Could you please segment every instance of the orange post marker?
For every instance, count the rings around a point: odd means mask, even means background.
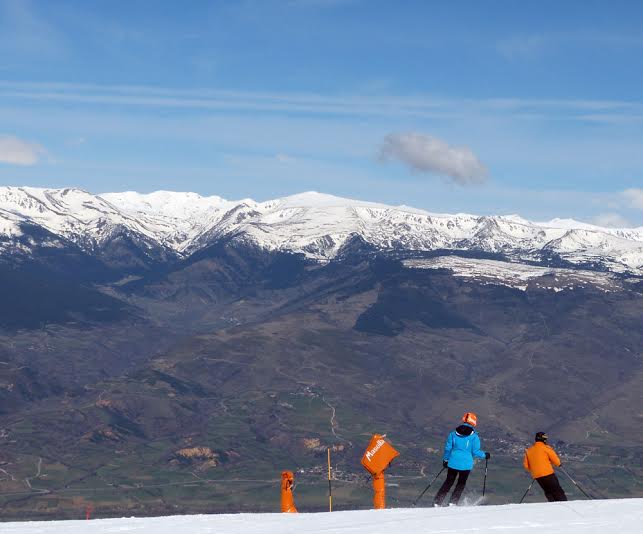
[[[382,435],[374,434],[361,460],[363,466],[373,477],[373,488],[374,492],[373,503],[375,509],[385,509],[385,481],[384,472],[392,460],[401,454],[387,442]]]
[[[297,510],[295,506],[293,494],[294,478],[294,473],[291,471],[283,471],[281,475],[281,512],[286,513],[297,513]]]
[[[374,493],[373,498],[373,505],[375,509],[384,509],[386,501],[385,500],[385,479],[384,472],[380,472],[380,473],[373,475],[373,489]]]

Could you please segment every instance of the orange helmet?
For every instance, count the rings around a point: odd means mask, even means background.
[[[474,427],[476,427],[477,423],[477,417],[475,413],[471,412],[468,412],[463,415],[462,421],[465,423],[469,424]]]

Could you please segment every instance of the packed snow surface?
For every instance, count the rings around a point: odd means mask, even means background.
[[[177,516],[149,518],[130,518],[80,521],[0,523],[3,534],[78,534],[90,532],[94,534],[122,533],[151,534],[267,534],[303,533],[308,534],[419,534],[512,533],[557,534],[640,534],[643,521],[643,499],[628,499],[624,500],[576,501],[556,503],[420,509],[397,509],[305,514],[256,514]]]
[[[526,261],[556,255],[573,264],[596,265],[611,271],[643,274],[643,228],[622,229],[604,228],[567,219],[557,219],[547,222],[531,222],[516,216],[480,216],[465,214],[438,214],[403,206],[391,206],[309,192],[263,202],[251,200],[228,201],[217,196],[203,197],[194,193],[159,191],[148,194],[129,192],[94,195],[78,189],[46,189],[26,187],[0,187],[0,237],[17,234],[16,225],[22,223],[39,226],[92,252],[124,233],[144,247],[160,246],[179,256],[186,256],[221,239],[233,239],[266,249],[301,253],[314,260],[325,261],[334,258],[351,238],[358,237],[376,249],[397,251],[474,250],[503,254],[517,261]]]

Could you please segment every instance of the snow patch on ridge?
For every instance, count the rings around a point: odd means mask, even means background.
[[[403,262],[406,267],[418,269],[448,269],[455,277],[471,280],[475,280],[484,284],[502,285],[526,291],[528,287],[535,289],[542,289],[556,292],[586,287],[590,285],[607,292],[622,288],[622,284],[614,274],[582,270],[546,267],[484,259],[474,259],[455,256],[443,256],[435,258],[407,260]]]
[[[13,238],[21,235],[22,233],[20,229],[19,224],[15,217],[15,216],[0,209],[0,239],[4,236],[9,238]]]

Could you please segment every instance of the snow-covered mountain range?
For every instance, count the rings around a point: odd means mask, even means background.
[[[230,239],[254,245],[264,249],[302,253],[313,260],[326,261],[333,259],[350,239],[358,236],[376,249],[390,251],[467,250],[502,254],[516,262],[539,262],[554,258],[579,266],[589,265],[615,272],[643,275],[643,227],[628,229],[603,228],[571,220],[556,219],[548,222],[531,222],[516,216],[480,216],[465,214],[436,214],[404,206],[391,206],[348,199],[312,192],[261,202],[251,200],[229,201],[216,196],[204,197],[194,193],[160,191],[148,194],[129,192],[94,195],[78,189],[46,189],[26,187],[0,187],[0,255],[35,246],[34,237],[24,238],[26,229],[41,228],[46,231],[39,245],[60,247],[62,242],[70,242],[91,254],[113,240],[125,236],[144,252],[158,249],[178,257],[185,257],[222,239]]]

